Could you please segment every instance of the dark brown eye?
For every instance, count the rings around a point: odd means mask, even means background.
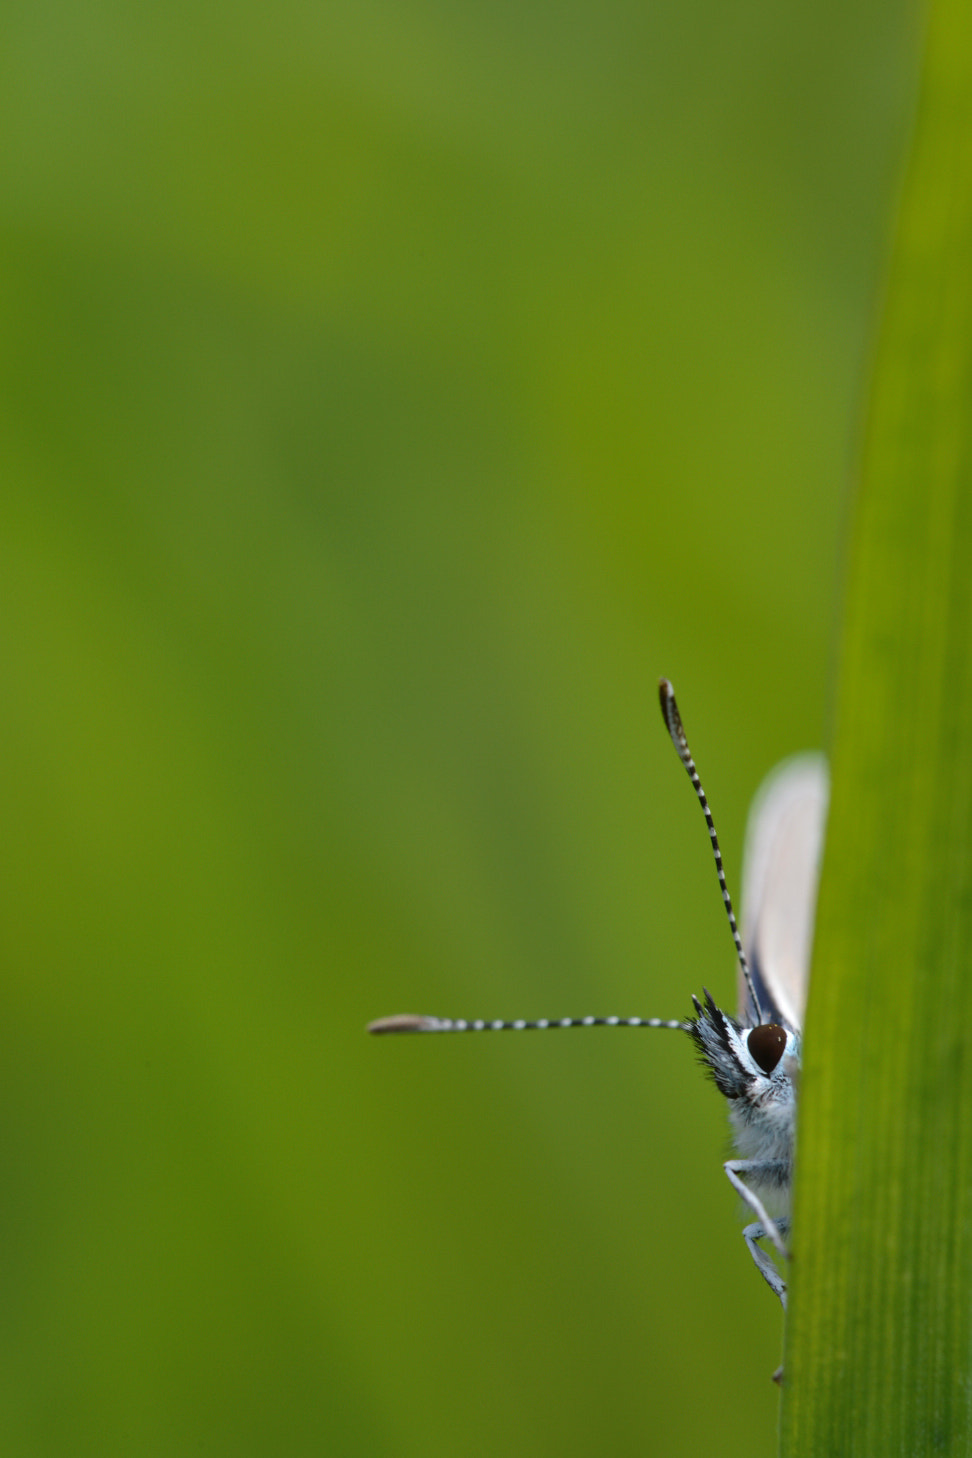
[[[747,1041],[749,1052],[759,1067],[767,1074],[771,1074],[779,1062],[785,1048],[787,1036],[785,1031],[781,1026],[774,1024],[765,1024],[756,1027],[750,1032]]]

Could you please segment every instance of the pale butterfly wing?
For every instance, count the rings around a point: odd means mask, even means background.
[[[829,792],[828,764],[822,755],[806,754],[787,759],[769,774],[757,793],[750,812],[745,843],[742,906],[742,937],[765,1021],[781,1021],[798,1032],[802,1027],[806,1000],[820,864]],[[756,1020],[750,997],[740,973],[738,992],[740,1017],[747,1025]]]

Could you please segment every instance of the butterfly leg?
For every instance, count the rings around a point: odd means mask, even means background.
[[[789,1253],[783,1242],[778,1223],[771,1219],[759,1197],[752,1188],[743,1181],[742,1175],[754,1177],[762,1184],[770,1183],[782,1187],[784,1181],[780,1178],[783,1168],[777,1161],[747,1160],[734,1159],[725,1162],[724,1169],[731,1184],[764,1228],[764,1235],[771,1240],[776,1249],[785,1259],[789,1259]]]
[[[766,1237],[767,1233],[762,1223],[754,1222],[744,1228],[742,1233],[751,1256],[758,1270],[780,1301],[785,1311],[787,1304],[787,1286],[778,1269],[770,1257],[757,1243],[761,1239]]]
[[[786,1309],[786,1284],[769,1255],[756,1242],[767,1237],[784,1259],[789,1259],[789,1253],[783,1240],[783,1231],[788,1228],[788,1220],[773,1221],[768,1214],[762,1201],[752,1188],[743,1181],[743,1175],[757,1178],[760,1182],[781,1185],[786,1171],[777,1162],[753,1160],[729,1160],[724,1165],[725,1172],[734,1189],[758,1219],[744,1228],[743,1235],[751,1257],[761,1274]]]

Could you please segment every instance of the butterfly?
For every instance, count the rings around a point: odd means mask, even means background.
[[[703,811],[738,962],[737,1016],[727,1013],[704,988],[704,1001],[693,995],[694,1016],[683,1019],[594,1017],[525,1020],[464,1020],[405,1014],[382,1019],[368,1025],[375,1034],[535,1030],[572,1027],[614,1026],[674,1029],[689,1035],[704,1068],[726,1100],[737,1155],[723,1163],[731,1185],[755,1219],[746,1224],[742,1237],[758,1270],[785,1308],[787,1287],[779,1268],[761,1242],[765,1241],[786,1259],[802,1039],[819,869],[827,811],[829,783],[826,760],[818,754],[799,755],[783,762],[767,777],[754,799],[748,823],[744,860],[742,932],[738,928],[712,814],[691,753],[671,683],[665,678],[658,683],[663,719]]]

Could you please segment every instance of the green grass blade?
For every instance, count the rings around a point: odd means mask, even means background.
[[[912,158],[904,189],[875,369],[851,543],[833,758],[833,788],[806,1038],[781,1447],[785,1455],[908,1455],[972,1453],[972,834],[972,11],[952,0],[932,9]]]

